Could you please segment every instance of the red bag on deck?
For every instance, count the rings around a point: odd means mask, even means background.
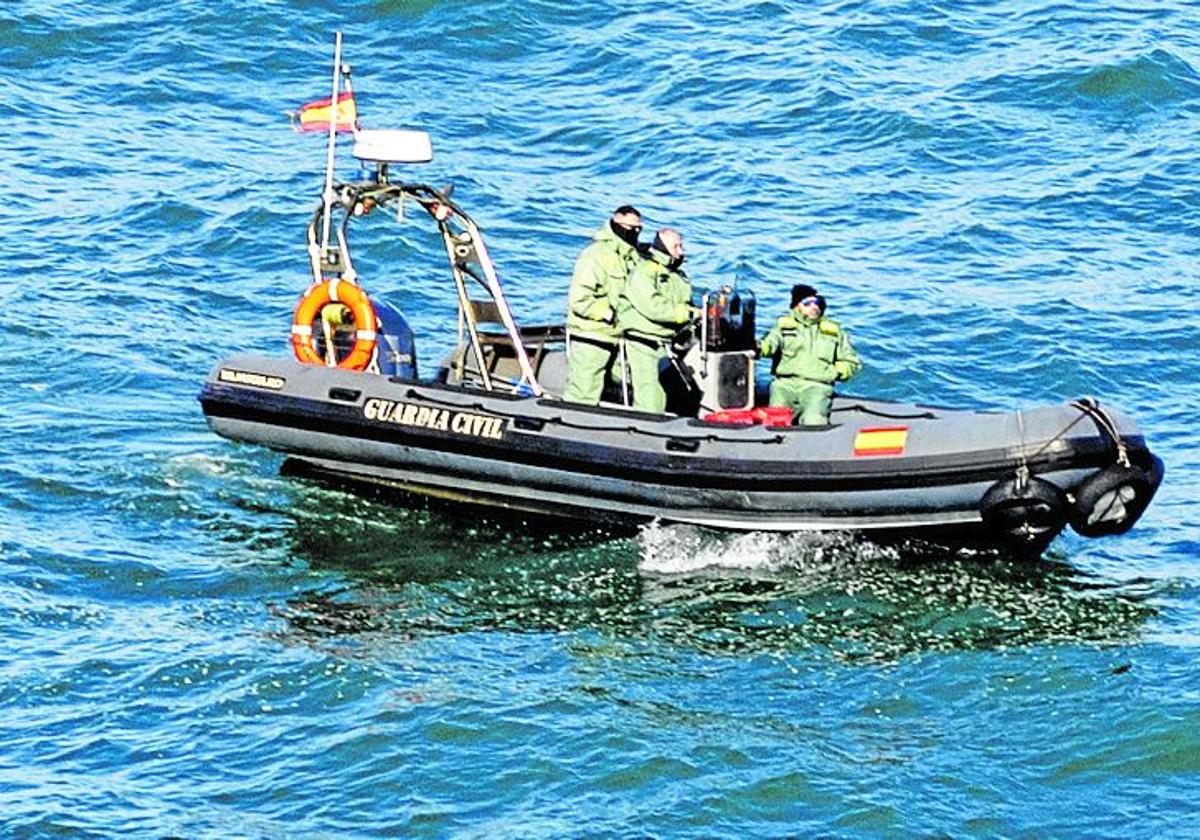
[[[761,424],[769,427],[788,426],[792,424],[792,410],[788,407],[760,407],[752,409],[738,409],[717,411],[704,415],[701,419],[706,422],[719,423],[733,425],[752,425]]]

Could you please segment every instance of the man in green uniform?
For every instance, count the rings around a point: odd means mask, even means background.
[[[638,265],[629,278],[619,298],[617,324],[624,338],[635,408],[662,413],[666,406],[666,395],[659,379],[660,362],[670,354],[670,341],[682,327],[692,319],[691,285],[680,268],[684,259],[683,238],[675,229],[665,228],[659,231],[646,259]]]
[[[802,425],[828,425],[834,389],[833,382],[847,380],[860,371],[862,364],[846,331],[832,319],[824,317],[825,301],[812,286],[800,284],[793,287],[791,295],[791,311],[780,318],[759,345],[759,357],[772,357],[774,378],[770,387],[769,406],[789,406],[793,411],[793,422]]]
[[[630,274],[641,259],[637,249],[638,236],[642,228],[640,213],[632,206],[622,205],[593,236],[593,240],[578,257],[569,290],[567,319],[568,341],[568,382],[564,398],[571,401],[595,405],[600,401],[606,378],[611,371],[616,357],[620,335],[616,322],[617,299]]]

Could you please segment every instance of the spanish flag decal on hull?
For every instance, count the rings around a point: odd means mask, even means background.
[[[863,428],[857,432],[854,442],[854,456],[894,456],[904,454],[908,430],[906,426]]]

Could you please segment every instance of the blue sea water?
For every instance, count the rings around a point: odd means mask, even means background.
[[[685,4],[519,2],[10,0],[0,14],[2,312],[0,507],[0,836],[203,837],[1197,836],[1200,766],[1200,459],[1197,455],[1200,217],[1200,7],[1193,3],[698,0]],[[285,111],[328,92],[333,30],[342,29],[366,126],[429,129],[437,158],[415,176],[448,185],[481,225],[513,302],[528,322],[560,318],[573,258],[612,207],[627,202],[684,233],[698,285],[736,281],[756,291],[765,316],[782,309],[792,282],[819,285],[868,362],[854,391],[941,404],[1011,408],[1093,394],[1132,412],[1167,465],[1167,482],[1131,534],[1090,542],[1065,533],[1038,563],[915,546],[877,546],[854,535],[725,535],[654,524],[634,533],[538,528],[443,508],[403,507],[281,474],[279,456],[212,436],[194,398],[209,368],[234,350],[285,353],[291,311],[308,278],[303,229],[321,191],[324,145],[289,131]],[[358,252],[365,288],[405,306],[429,361],[449,346],[454,314],[432,242],[413,225]]]

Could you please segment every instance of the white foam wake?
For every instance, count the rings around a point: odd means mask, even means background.
[[[788,533],[766,532],[720,532],[689,525],[667,524],[656,521],[644,526],[638,536],[641,570],[661,574],[680,574],[708,568],[774,571],[787,568],[840,565],[859,558],[861,549],[853,534],[842,532],[802,532]]]

